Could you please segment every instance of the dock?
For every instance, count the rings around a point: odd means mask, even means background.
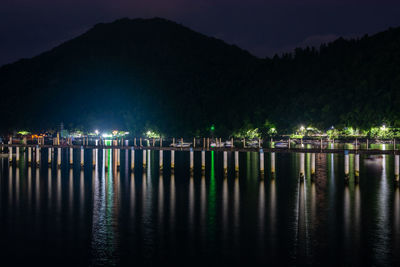
[[[239,172],[239,156],[247,152],[257,153],[260,176],[264,177],[265,164],[266,160],[273,177],[276,169],[276,153],[293,153],[299,156],[299,178],[305,180],[305,154],[309,155],[311,166],[311,180],[315,181],[316,154],[343,154],[345,182],[349,183],[350,172],[354,173],[354,181],[358,184],[360,172],[360,155],[394,155],[394,183],[399,186],[400,150],[396,149],[394,140],[392,147],[383,145],[381,149],[371,148],[357,143],[349,148],[336,148],[319,140],[317,147],[315,142],[306,146],[296,147],[265,147],[260,140],[255,148],[246,146],[244,141],[242,147],[229,145],[229,147],[222,146],[221,140],[219,140],[220,147],[211,147],[209,141],[204,138],[202,143],[196,145],[196,139],[189,145],[182,140],[177,146],[174,138],[170,146],[162,146],[169,143],[161,140],[157,146],[156,141],[150,142],[146,140],[147,145],[143,145],[143,139],[137,144],[136,139],[132,140],[93,140],[84,139],[74,143],[70,141],[60,143],[58,139],[51,142],[35,144],[29,144],[13,143],[11,139],[8,144],[0,144],[0,149],[3,154],[7,153],[9,163],[19,162],[22,154],[27,161],[28,165],[35,165],[39,167],[46,163],[49,167],[56,163],[57,168],[61,168],[62,157],[66,157],[71,168],[78,163],[82,169],[87,165],[92,165],[93,169],[100,164],[106,169],[112,166],[119,171],[122,154],[126,163],[133,172],[135,165],[135,158],[141,159],[140,165],[147,169],[150,151],[158,151],[159,157],[159,168],[161,172],[166,165],[163,154],[168,151],[171,155],[169,165],[172,171],[175,167],[175,152],[180,151],[189,152],[189,162],[190,174],[195,169],[194,158],[194,153],[201,153],[201,171],[205,170],[206,163],[205,158],[206,153],[221,152],[223,156],[223,163],[224,173],[228,174],[228,166],[237,173]],[[349,169],[350,156],[354,162],[353,170]],[[143,157],[135,157],[136,153],[143,154]],[[231,164],[228,161],[228,152],[231,156]],[[103,160],[104,157],[112,159],[112,163],[107,160]],[[264,157],[265,152],[271,155],[268,157]],[[234,144],[232,139],[230,144]],[[121,150],[126,152],[121,154]]]

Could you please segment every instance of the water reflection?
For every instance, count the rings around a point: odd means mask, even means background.
[[[73,208],[74,192],[74,187],[73,174],[73,170],[71,169],[69,169],[69,206],[70,214],[74,213],[73,212]]]
[[[194,181],[194,177],[192,176],[190,176],[189,185],[189,193],[188,215],[188,224],[189,232],[191,235],[194,231],[194,222],[195,204],[195,194]]]
[[[276,236],[277,224],[276,226],[277,217],[276,219],[277,214],[276,209],[277,209],[276,182],[273,178],[270,182],[270,216],[269,214],[270,222],[270,231],[269,231],[271,235],[271,245],[270,247],[274,248],[276,243]]]
[[[101,170],[101,176],[97,177],[97,171],[92,183],[93,199],[92,228],[92,236],[91,249],[93,257],[92,260],[94,265],[115,265],[117,260],[117,250],[118,238],[116,228],[117,230],[118,225],[115,214],[114,197],[115,192],[114,191],[113,164],[109,164],[112,160],[112,154],[111,153],[106,153],[104,159],[107,163]],[[80,203],[84,204],[84,195],[81,191],[84,190],[84,182],[82,179],[82,172],[81,170],[80,181]],[[105,166],[109,166],[106,170]]]
[[[317,200],[316,185],[313,181],[310,186],[311,186],[310,191],[311,196],[310,199],[310,208],[311,224],[314,225],[318,222],[316,221],[317,215]],[[323,177],[318,177],[321,179],[323,179]]]
[[[388,249],[389,243],[390,234],[389,217],[389,203],[390,192],[388,182],[387,170],[386,166],[387,160],[387,156],[383,154],[382,159],[382,169],[380,181],[378,186],[377,199],[377,203],[376,210],[377,208],[376,229],[375,236],[376,240],[373,247],[374,255],[375,260],[378,265],[383,265],[388,263],[388,259],[389,253]]]
[[[164,183],[163,174],[161,171],[159,175],[158,190],[158,221],[159,237],[163,237],[164,227]]]
[[[229,206],[228,187],[228,178],[224,175],[222,190],[222,222],[223,232],[224,236],[223,239],[226,240],[227,236],[226,237],[228,230],[228,216]]]
[[[20,189],[20,171],[19,167],[16,168],[15,183],[15,205],[18,210],[19,203]]]
[[[52,170],[49,166],[48,171],[48,173],[47,178],[48,176],[47,183],[47,197],[48,209],[52,208],[51,207],[52,201]],[[31,167],[29,167],[28,170],[28,176],[30,175],[31,171]]]
[[[400,189],[396,188],[394,192],[394,196],[393,215],[394,215],[393,222],[393,231],[394,229],[393,238],[394,242],[393,249],[395,251],[399,251],[400,249]],[[395,255],[395,260],[399,262],[400,257],[399,255]]]
[[[8,202],[11,207],[13,202],[12,199],[13,201],[13,194],[12,196],[13,189],[12,191],[13,187],[12,170],[13,172],[12,167],[13,166],[10,166],[8,172]]]
[[[35,183],[35,200],[36,210],[36,214],[39,215],[40,209],[40,172],[39,168],[36,168]]]
[[[31,209],[32,197],[32,171],[33,171],[30,166],[28,169],[27,193],[28,211],[32,210]],[[12,169],[10,166],[9,171],[9,176],[10,174],[9,181],[11,184],[12,180]],[[9,193],[12,193],[11,186],[9,188]],[[11,203],[11,198],[10,200],[10,205]]]
[[[352,221],[351,217],[350,200],[350,191],[349,187],[345,187],[344,196],[344,241],[345,239],[344,244],[346,247],[346,251],[348,251],[351,247],[349,241],[351,240],[350,231],[350,224]]]
[[[134,220],[132,219],[135,213],[135,202],[136,204],[135,198],[136,194],[135,185],[135,176],[134,171],[132,171],[130,177],[130,190],[129,194],[130,198],[130,213],[131,221],[134,222]]]
[[[298,188],[297,221],[297,241],[298,239],[297,247],[297,251],[296,253],[301,263],[305,264],[307,259],[308,237],[307,209],[306,192],[306,184],[305,186],[306,180],[300,179],[298,183]]]
[[[56,186],[56,198],[57,198],[56,202],[58,214],[62,213],[61,212],[62,202],[62,194],[61,185],[62,187],[61,180],[61,169],[57,169]]]
[[[357,248],[356,253],[359,254],[358,251],[360,245],[361,247],[361,233],[362,235],[361,226],[362,228],[361,221],[361,201],[360,188],[359,184],[355,184],[354,189],[354,225],[353,229],[354,233],[354,244]]]
[[[208,234],[210,239],[212,240],[215,238],[216,216],[216,179],[215,175],[214,156],[214,151],[211,151],[211,155],[210,174],[210,182],[209,186],[208,203],[207,224],[209,233]]]
[[[109,149],[93,153],[95,164],[89,164],[81,169],[79,163],[71,168],[64,168],[31,167],[22,158],[19,164],[9,165],[2,160],[0,181],[2,226],[0,232],[3,241],[15,246],[11,237],[29,242],[43,236],[43,240],[34,244],[45,251],[53,247],[65,251],[80,250],[88,259],[89,265],[142,265],[143,260],[158,258],[160,262],[168,258],[178,257],[182,261],[207,259],[211,255],[230,261],[252,258],[254,265],[273,264],[274,259],[279,259],[283,265],[313,264],[318,265],[361,265],[366,262],[372,265],[388,265],[396,263],[400,258],[396,253],[400,248],[400,190],[391,186],[394,175],[393,155],[367,158],[361,154],[360,168],[363,177],[359,184],[344,182],[344,155],[332,154],[275,154],[278,171],[276,179],[259,177],[259,153],[248,153],[246,157],[241,157],[241,170],[237,172],[228,164],[228,174],[223,173],[222,152],[207,152],[207,171],[200,172],[201,158],[195,155],[194,172],[188,172],[188,152],[177,152],[176,170],[172,171],[166,163],[162,172],[158,167],[158,152],[146,151],[147,167],[130,170],[128,162],[129,153],[122,153],[120,172],[117,167],[117,151]],[[349,160],[350,181],[354,181],[355,159],[351,154]],[[298,179],[301,168],[306,179]],[[311,181],[311,170],[315,170],[315,180]],[[122,254],[125,262],[120,262]]]
[[[201,235],[204,240],[205,234],[205,229],[206,211],[206,188],[205,175],[206,174],[202,173],[200,189],[200,217]]]
[[[258,210],[259,216],[258,214],[259,220],[258,219],[259,237],[259,241],[261,244],[261,245],[260,249],[263,250],[264,235],[265,219],[265,191],[264,180],[260,180],[259,187],[259,191]],[[270,216],[272,217],[272,213]]]
[[[153,248],[155,240],[154,239],[155,235],[154,228],[155,228],[153,224],[156,220],[153,215],[153,190],[151,173],[151,169],[153,165],[153,160],[152,160],[150,151],[147,151],[147,169],[143,173],[142,181],[143,185],[142,192],[143,196],[142,199],[143,203],[142,220],[142,225],[143,243],[144,241],[143,248],[143,252],[146,258],[151,258],[154,252]]]
[[[175,213],[176,203],[176,192],[175,177],[175,173],[173,172],[171,172],[170,185],[170,196],[169,219],[169,225],[171,233],[174,237],[175,231],[176,217]],[[176,241],[175,238],[172,238],[171,242],[174,246]]]
[[[239,245],[239,240],[240,220],[240,196],[239,179],[240,178],[236,177],[234,183],[234,194],[233,199],[234,197],[233,210],[234,208],[233,217],[233,223],[234,221],[233,228],[234,244],[237,248]]]

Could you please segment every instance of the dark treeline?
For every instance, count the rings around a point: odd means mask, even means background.
[[[1,117],[0,130],[4,132],[20,129],[35,131],[56,128],[62,121],[66,127],[86,130],[101,129],[126,129],[138,135],[149,129],[158,131],[165,135],[188,136],[209,134],[210,126],[214,123],[216,134],[227,136],[238,130],[253,127],[261,128],[268,122],[275,125],[280,133],[288,132],[302,124],[325,129],[332,125],[365,128],[385,123],[389,125],[400,126],[400,28],[392,29],[372,36],[354,40],[339,39],[319,48],[296,49],[294,53],[265,59],[260,59],[237,47],[216,39],[205,36],[173,22],[158,18],[147,20],[137,19],[133,20],[123,19],[107,24],[98,24],[86,33],[34,58],[21,60],[0,68],[0,84],[1,92],[0,105]]]

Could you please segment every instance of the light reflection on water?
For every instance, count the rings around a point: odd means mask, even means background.
[[[379,178],[379,182],[377,198],[377,205],[376,207],[377,215],[376,219],[377,227],[375,234],[376,241],[373,248],[374,253],[374,257],[378,265],[388,264],[389,244],[390,232],[389,215],[390,217],[389,211],[390,203],[389,199],[392,195],[390,191],[388,183],[387,168],[387,156],[383,154],[382,159],[381,177]]]
[[[121,151],[121,167],[116,159],[117,150],[86,151],[85,167],[81,170],[78,152],[73,169],[69,167],[68,155],[62,158],[61,168],[53,161],[49,167],[44,159],[39,167],[27,165],[22,152],[20,164],[8,166],[7,158],[1,158],[0,205],[2,245],[8,243],[1,255],[5,256],[19,249],[33,259],[39,259],[45,250],[53,256],[49,260],[68,256],[66,260],[69,264],[115,265],[133,263],[144,263],[151,264],[169,262],[178,264],[190,260],[195,265],[206,262],[207,258],[218,256],[230,264],[240,263],[323,264],[343,264],[358,265],[369,264],[384,265],[397,263],[400,257],[395,253],[400,247],[400,191],[393,186],[394,172],[393,157],[389,155],[369,158],[360,155],[360,184],[354,183],[354,156],[350,155],[350,179],[347,185],[344,179],[344,156],[336,154],[316,154],[314,158],[307,154],[275,154],[275,175],[270,174],[270,155],[265,155],[265,173],[261,176],[258,153],[251,152],[239,154],[240,170],[237,175],[233,167],[234,159],[229,152],[227,176],[223,171],[222,154],[216,152],[206,153],[206,171],[201,170],[200,156],[195,155],[195,170],[190,172],[187,152],[176,152],[175,171],[169,168],[170,153],[164,151],[164,170],[159,170],[159,152],[146,151],[147,165],[144,169],[141,163],[142,151],[136,151],[136,171],[130,172],[130,153]],[[311,159],[316,158],[315,169],[315,181],[311,180]],[[304,180],[299,177],[301,168],[304,172]],[[47,159],[47,151],[41,156]]]

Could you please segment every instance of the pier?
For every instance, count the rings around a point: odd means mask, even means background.
[[[27,144],[2,144],[1,147],[10,149],[15,148],[14,152],[16,148],[33,148],[58,149],[60,148],[65,149],[115,149],[128,150],[126,149],[140,150],[185,151],[192,151],[196,152],[203,151],[212,151],[221,152],[225,151],[250,152],[257,152],[261,149],[257,147],[210,147],[206,148],[198,147],[174,147],[140,146],[103,145],[53,145],[43,144],[45,145]],[[400,155],[400,150],[396,149],[374,149],[328,148],[327,147],[321,148],[274,148],[262,147],[263,151],[267,153],[327,153],[342,154],[346,151],[350,154],[387,155]]]
[[[150,143],[141,138],[138,146],[135,138],[131,140],[111,140],[106,141],[97,139],[93,140],[86,138],[76,141],[60,142],[59,138],[54,142],[46,142],[42,139],[39,144],[13,143],[11,138],[8,144],[1,144],[1,151],[8,156],[10,164],[16,163],[17,167],[22,157],[27,160],[29,166],[35,161],[37,168],[46,161],[45,155],[41,153],[47,153],[47,163],[50,168],[54,163],[57,168],[61,168],[63,156],[71,168],[78,163],[82,170],[86,164],[96,167],[101,160],[106,170],[111,163],[119,171],[121,163],[121,150],[123,150],[122,156],[126,165],[132,170],[136,167],[135,159],[142,161],[138,163],[145,169],[148,168],[148,160],[152,151],[158,154],[158,164],[161,172],[168,165],[172,171],[175,167],[175,152],[179,151],[188,152],[189,169],[192,176],[195,169],[195,153],[201,160],[201,166],[199,166],[203,172],[206,168],[206,153],[221,152],[223,159],[223,171],[226,176],[231,169],[238,175],[240,168],[239,154],[251,152],[258,154],[257,161],[259,173],[261,180],[269,174],[273,180],[276,175],[276,153],[292,153],[297,155],[299,180],[302,181],[309,178],[313,182],[317,180],[316,167],[316,154],[343,154],[344,178],[346,185],[351,180],[358,185],[360,178],[360,155],[377,155],[394,155],[394,184],[399,185],[400,150],[396,149],[394,139],[392,150],[384,144],[383,149],[371,148],[367,146],[362,147],[358,140],[353,148],[335,148],[332,143],[318,141],[318,145],[304,146],[302,141],[300,147],[290,146],[284,148],[263,146],[260,140],[255,147],[249,147],[244,139],[242,146],[235,146],[223,147],[221,139],[216,139],[220,147],[211,147],[209,138],[197,139],[193,139],[193,144],[186,145],[180,138],[181,146],[177,146],[174,137],[169,147],[162,144],[168,144],[168,140],[160,138],[158,143],[154,138]],[[170,162],[165,162],[164,153],[170,153]],[[135,153],[143,153],[142,157],[136,157]],[[234,144],[232,138],[229,144]],[[306,168],[306,161],[310,168]],[[350,161],[353,162],[350,167]]]

